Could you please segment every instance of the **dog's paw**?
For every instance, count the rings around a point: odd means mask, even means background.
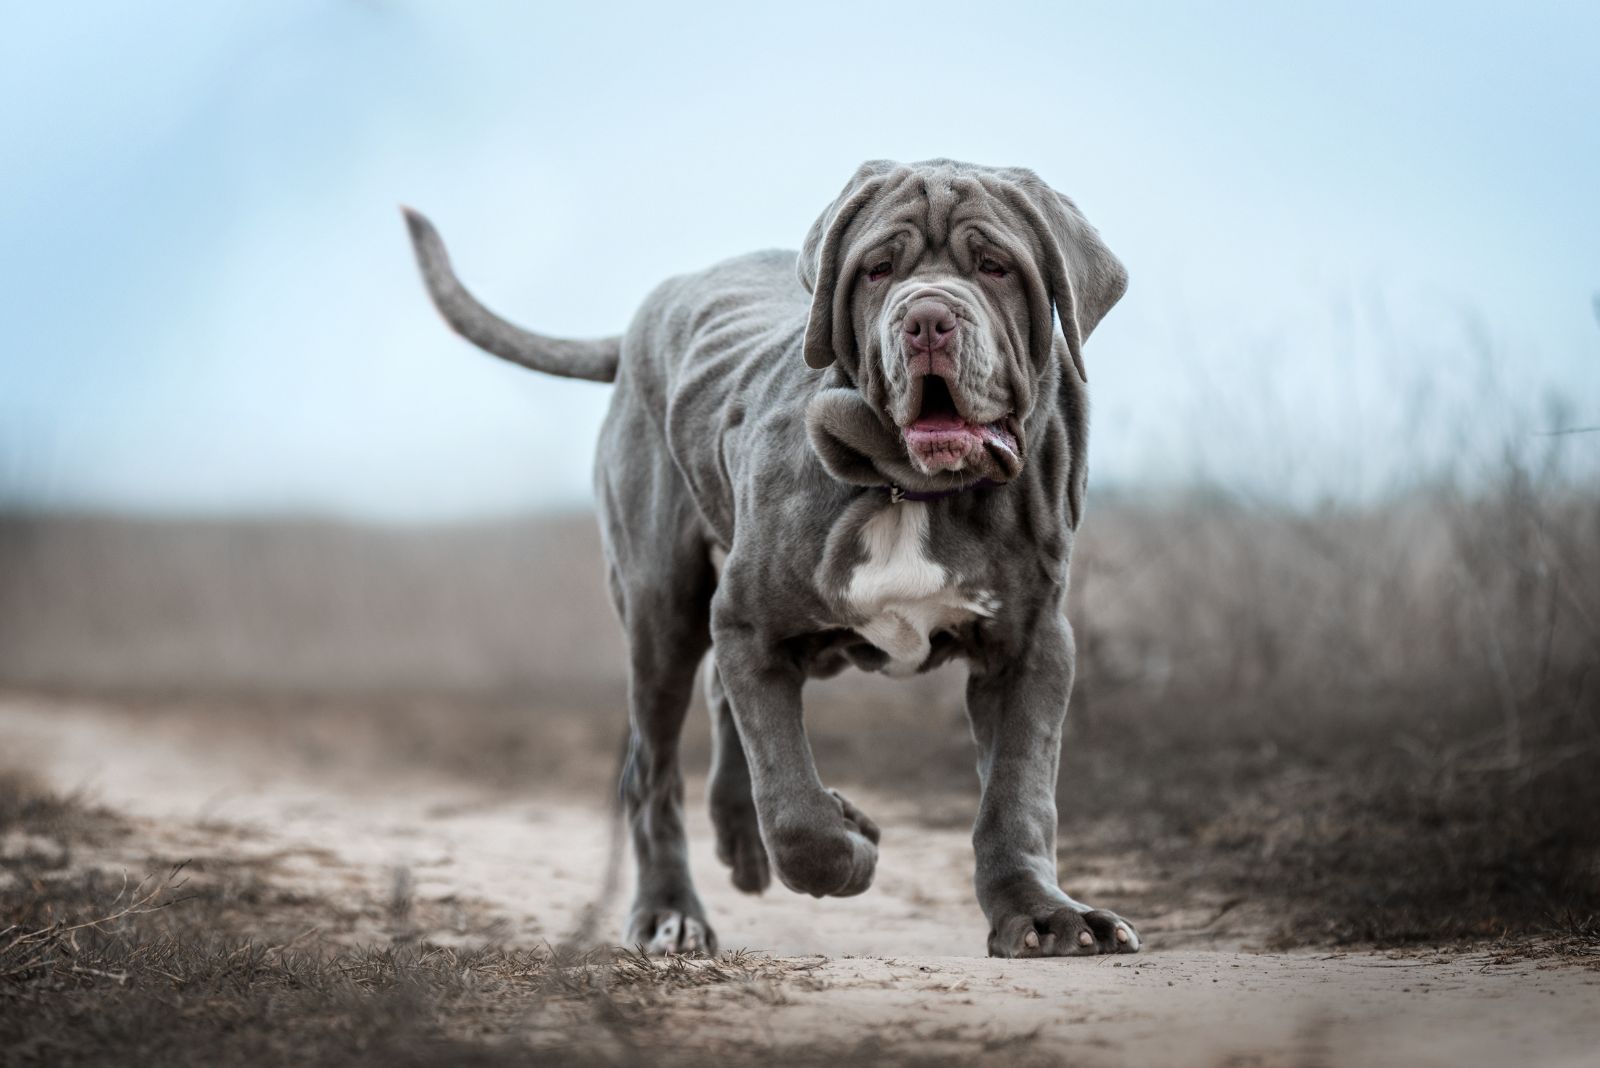
[[[715,933],[702,917],[674,909],[637,909],[630,920],[624,944],[631,947],[642,947],[647,954],[654,956],[697,955],[714,956],[717,950]]]
[[[875,846],[879,843],[881,833],[877,824],[850,801],[838,790],[829,788],[828,792],[838,804],[840,812],[848,826]]]
[[[717,857],[730,869],[733,885],[743,893],[760,894],[770,885],[771,871],[766,849],[760,835],[759,825],[753,803],[748,803],[748,793],[744,804],[719,804],[714,797],[710,810],[717,841]]]
[[[1114,953],[1135,953],[1142,945],[1133,925],[1113,912],[1062,905],[1037,916],[1024,913],[1013,914],[1000,921],[989,935],[988,954],[994,957],[1021,958],[1060,956],[1085,956]]]
[[[830,790],[823,797],[824,809],[792,822],[779,823],[772,831],[769,843],[771,859],[780,880],[793,891],[814,896],[852,896],[863,892],[872,884],[878,856],[879,827],[838,791]]]

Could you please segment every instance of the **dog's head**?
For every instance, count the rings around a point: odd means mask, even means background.
[[[1084,378],[1081,344],[1126,289],[1126,272],[1073,204],[1029,171],[936,160],[907,165],[886,161],[866,162],[811,228],[799,259],[800,280],[813,297],[804,342],[805,359],[814,369],[836,364],[901,448],[911,471],[933,484],[1016,478],[1027,451],[1023,425],[1036,402],[1040,380],[1063,351],[1073,365],[1063,371]],[[1064,350],[1057,345],[1054,317],[1059,317]]]

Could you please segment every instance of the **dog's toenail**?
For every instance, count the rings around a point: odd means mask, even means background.
[[[1024,947],[1030,949],[1038,949],[1040,944],[1039,937],[1037,931],[1029,930],[1024,937]]]
[[[1079,944],[1083,946],[1088,946],[1092,944],[1093,940],[1093,936],[1088,930],[1080,932],[1078,938]]]
[[[1124,928],[1119,926],[1115,931],[1115,936],[1118,942],[1126,944],[1129,940],[1129,932]]]

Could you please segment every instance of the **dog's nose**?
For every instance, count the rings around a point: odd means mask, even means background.
[[[925,298],[916,301],[907,311],[902,326],[908,352],[930,353],[943,347],[958,325],[958,321],[947,305],[937,299]]]

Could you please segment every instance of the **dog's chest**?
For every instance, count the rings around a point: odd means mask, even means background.
[[[884,672],[893,675],[913,674],[928,658],[933,634],[978,617],[992,617],[999,607],[992,593],[970,588],[929,555],[927,543],[929,527],[928,505],[920,502],[904,502],[884,508],[864,524],[859,535],[864,557],[851,573],[845,591],[846,607],[855,618],[850,627],[890,657]]]

